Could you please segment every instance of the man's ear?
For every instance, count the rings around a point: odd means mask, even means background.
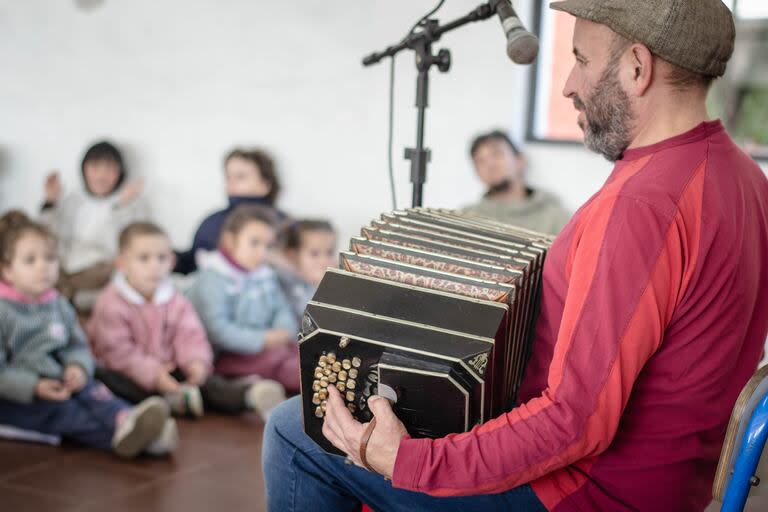
[[[628,53],[629,62],[631,66],[629,70],[628,84],[635,96],[639,97],[644,95],[650,86],[654,78],[654,56],[647,47],[639,43],[635,43],[630,46]]]

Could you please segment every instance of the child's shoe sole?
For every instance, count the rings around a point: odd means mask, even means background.
[[[165,401],[158,397],[151,397],[135,406],[132,417],[125,420],[134,422],[133,428],[127,430],[125,434],[113,441],[113,450],[119,456],[125,458],[133,458],[146,449],[162,432],[166,421],[169,417],[169,410]]]

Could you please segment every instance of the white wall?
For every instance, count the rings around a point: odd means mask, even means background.
[[[287,2],[282,0],[106,0],[99,9],[80,11],[73,0],[0,1],[0,208],[21,207],[33,211],[40,202],[42,181],[47,169],[60,168],[68,190],[80,186],[78,164],[87,143],[106,136],[125,148],[130,168],[147,179],[149,196],[158,220],[170,230],[177,246],[187,245],[202,216],[223,204],[221,157],[234,144],[261,144],[275,152],[286,186],[280,204],[295,215],[328,215],[347,237],[390,205],[386,169],[388,63],[366,69],[360,65],[361,56],[397,40],[417,17],[434,4],[434,0],[352,0]],[[527,99],[527,71],[506,61],[502,34],[495,19],[448,35],[441,42],[453,51],[454,68],[446,75],[434,74],[427,120],[427,142],[433,151],[425,197],[429,205],[457,206],[474,198],[481,192],[465,156],[469,137],[492,126],[522,129]],[[578,148],[530,147],[531,181],[552,187],[573,209],[599,185],[609,166]],[[400,206],[410,204],[409,164],[402,160],[402,148],[414,140],[414,67],[410,54],[397,59],[395,159]],[[476,0],[453,0],[445,6],[440,19],[447,20],[464,14],[480,3]]]
[[[187,245],[201,217],[224,204],[221,157],[234,144],[261,144],[274,151],[286,186],[280,205],[294,215],[323,215],[333,218],[345,239],[378,213],[390,208],[386,163],[388,63],[366,69],[359,65],[362,55],[396,41],[436,0],[304,0],[300,2],[273,0],[104,0],[101,7],[79,11],[74,0],[0,1],[0,210],[13,206],[34,210],[40,202],[43,177],[48,169],[60,168],[68,190],[81,186],[78,167],[84,147],[96,138],[109,137],[125,149],[130,169],[147,178],[149,198],[159,221],[170,231],[177,246]],[[433,151],[425,197],[428,205],[453,207],[474,199],[481,192],[466,155],[468,141],[475,132],[497,126],[512,129],[521,139],[527,100],[527,68],[514,66],[505,58],[503,36],[495,19],[446,35],[442,43],[453,51],[453,68],[446,76],[434,73],[427,122],[427,142]],[[581,148],[528,145],[532,183],[552,188],[572,210],[593,193],[607,176],[610,165]],[[414,67],[410,54],[397,60],[395,158],[400,206],[409,205],[408,163],[402,160],[402,148],[414,139]],[[480,0],[454,0],[447,2],[439,17],[445,21],[469,12]],[[533,0],[516,2],[522,15],[527,19]]]

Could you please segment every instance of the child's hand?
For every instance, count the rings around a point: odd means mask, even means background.
[[[64,401],[69,399],[71,395],[70,391],[66,389],[63,383],[54,379],[40,378],[37,383],[35,389],[35,393],[41,400],[56,401]]]
[[[155,385],[156,390],[161,393],[172,393],[178,391],[180,385],[178,381],[172,376],[169,373],[163,372],[159,374],[156,380]]]
[[[74,393],[78,392],[84,388],[87,382],[87,376],[84,370],[79,365],[70,365],[65,368],[63,376],[63,382],[64,386],[70,393]]]
[[[265,337],[265,347],[274,347],[284,345],[291,343],[295,339],[295,335],[289,331],[285,329],[271,329],[266,332]]]
[[[144,178],[139,179],[135,180],[128,183],[123,187],[118,197],[118,201],[120,205],[124,206],[128,204],[136,198],[142,191],[144,187]]]
[[[208,369],[206,364],[200,361],[195,361],[188,365],[185,373],[188,383],[194,385],[199,386],[204,383],[208,376]]]
[[[45,198],[45,202],[55,204],[59,199],[62,192],[62,187],[60,177],[58,170],[54,170],[47,175],[44,188]]]

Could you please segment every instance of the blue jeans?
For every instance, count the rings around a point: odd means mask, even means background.
[[[295,397],[280,405],[272,412],[265,428],[262,460],[266,487],[267,507],[270,512],[285,512],[318,510],[359,512],[362,502],[379,511],[463,511],[467,512],[476,511],[488,512],[498,510],[547,512],[528,484],[500,494],[442,498],[395,488],[381,476],[353,465],[346,464],[343,457],[329,454],[322,449],[304,433],[300,414],[300,397]]]
[[[83,445],[104,450],[111,450],[111,443],[115,428],[115,420],[118,412],[130,407],[127,403],[117,398],[99,381],[90,381],[81,391],[64,401],[48,401],[36,399],[33,403],[26,404],[0,400],[0,423],[10,425],[18,428],[56,435]]]

